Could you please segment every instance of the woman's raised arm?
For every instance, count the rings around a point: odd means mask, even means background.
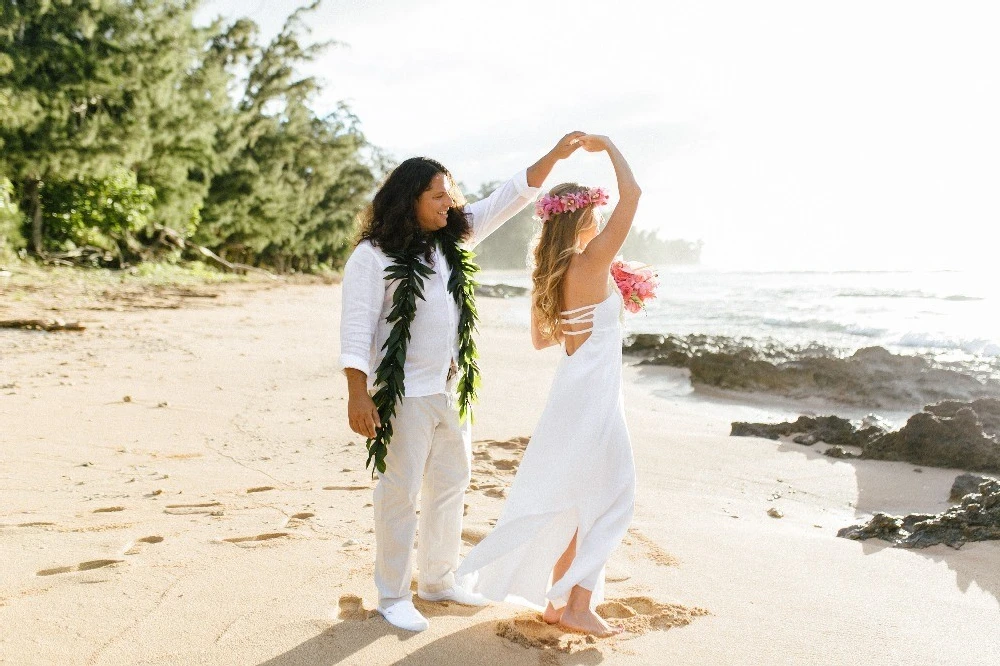
[[[641,194],[641,190],[626,159],[608,137],[597,135],[586,135],[579,138],[580,145],[589,152],[607,151],[616,174],[619,196],[619,200],[605,228],[588,244],[583,253],[590,263],[601,266],[609,266],[620,250],[631,228]]]

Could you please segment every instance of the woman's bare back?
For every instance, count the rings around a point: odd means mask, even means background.
[[[572,313],[569,318],[586,318],[588,307],[601,303],[609,296],[610,266],[604,267],[596,266],[596,262],[582,253],[578,253],[572,257],[563,280],[561,296],[562,311]],[[571,356],[590,336],[590,332],[580,333],[589,329],[591,325],[586,320],[574,323],[562,323],[561,330],[564,340],[565,353]]]

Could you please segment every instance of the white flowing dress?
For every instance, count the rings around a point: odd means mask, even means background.
[[[635,471],[628,429],[625,420],[622,387],[622,336],[620,318],[624,304],[616,287],[601,303],[561,313],[563,324],[592,324],[592,328],[567,331],[571,334],[591,333],[571,356],[563,349],[546,405],[525,452],[496,528],[468,554],[456,573],[464,584],[493,600],[519,603],[540,609],[550,600],[557,609],[565,605],[575,584],[593,591],[594,604],[603,600],[604,564],[625,535],[634,511]],[[551,575],[554,565],[577,532],[576,555],[567,573],[552,586]]]

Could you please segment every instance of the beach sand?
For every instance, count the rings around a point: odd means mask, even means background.
[[[219,285],[211,296],[101,303],[41,294],[27,300],[0,300],[0,318],[58,316],[87,325],[85,332],[0,331],[0,662],[7,664],[599,664],[994,664],[1000,657],[1000,542],[910,551],[835,537],[837,530],[881,512],[943,511],[956,470],[922,469],[903,463],[830,459],[817,447],[728,435],[730,421],[782,419],[829,407],[692,392],[679,372],[626,367],[628,416],[638,470],[637,512],[629,534],[608,565],[606,614],[630,630],[620,638],[600,640],[560,633],[520,607],[498,603],[482,609],[417,601],[432,624],[423,634],[403,633],[374,615],[372,485],[362,440],[346,425],[346,383],[337,369],[340,286],[287,285],[266,289]],[[480,345],[484,378],[474,429],[475,461],[464,534],[466,549],[482,538],[501,511],[504,492],[542,407],[560,350],[535,351],[511,314],[512,302],[482,298]]]

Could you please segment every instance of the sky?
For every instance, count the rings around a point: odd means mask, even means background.
[[[1000,23],[1000,5],[992,0],[948,3],[917,0],[592,1],[508,0],[488,3],[463,0],[326,1],[305,19],[313,39],[339,42],[302,71],[320,78],[324,89],[313,105],[320,113],[346,101],[369,140],[399,160],[418,154],[438,158],[470,192],[486,181],[505,179],[534,162],[571,129],[608,135],[628,159],[644,192],[635,225],[666,237],[704,240],[703,264],[723,270],[975,270],[999,275],[995,256],[1000,245]],[[199,18],[249,16],[270,38],[302,0],[204,0]],[[615,189],[615,176],[606,155],[578,153],[555,168],[545,186],[569,180]]]

